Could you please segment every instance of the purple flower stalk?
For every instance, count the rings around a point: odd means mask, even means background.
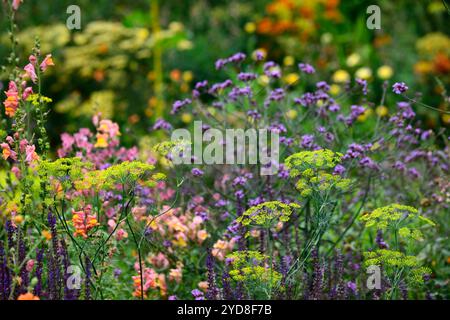
[[[208,251],[206,261],[207,270],[208,282],[208,287],[207,291],[206,296],[208,300],[217,300],[219,291],[216,285],[214,266],[215,261],[210,249],[208,249]]]

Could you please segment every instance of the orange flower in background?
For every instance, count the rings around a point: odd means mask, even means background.
[[[447,55],[442,53],[439,53],[435,56],[434,61],[434,66],[435,72],[442,74],[445,74],[450,73],[450,59]]]
[[[14,81],[10,81],[8,91],[5,92],[7,98],[3,103],[5,107],[5,114],[9,117],[14,117],[15,114],[19,104],[19,99],[17,86],[15,82]]]
[[[40,298],[39,297],[32,294],[33,293],[27,292],[29,293],[22,294],[18,296],[17,300],[40,300]]]

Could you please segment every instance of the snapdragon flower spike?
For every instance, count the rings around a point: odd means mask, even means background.
[[[8,89],[9,90],[4,93],[6,94],[7,98],[3,103],[3,104],[5,108],[5,113],[8,117],[13,118],[19,105],[19,95],[17,86],[15,82],[10,80],[9,84]]]
[[[10,158],[13,160],[17,160],[17,153],[13,150],[11,149],[9,144],[7,143],[1,143],[0,146],[2,149],[2,156],[4,160],[8,160],[6,159]]]
[[[95,215],[91,213],[91,206],[89,205],[82,210],[78,211],[72,210],[72,221],[75,228],[74,236],[81,236],[84,238],[88,238],[88,232],[93,228],[99,225],[99,224]]]

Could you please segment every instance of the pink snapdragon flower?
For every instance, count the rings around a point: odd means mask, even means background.
[[[13,0],[12,3],[12,7],[14,11],[17,11],[18,10],[21,3],[23,3],[23,0]]]
[[[32,164],[39,159],[39,157],[35,151],[35,146],[33,145],[27,145],[26,148],[25,153],[26,151],[26,157],[25,161],[29,163],[27,164]]]
[[[33,90],[32,87],[29,87],[25,88],[25,89],[22,94],[22,100],[26,101],[28,97],[32,94],[33,94]]]
[[[37,82],[37,76],[36,74],[34,65],[31,62],[24,67],[25,75],[25,76],[30,78],[34,84],[35,83]]]

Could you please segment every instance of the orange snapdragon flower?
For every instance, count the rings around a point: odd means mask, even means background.
[[[49,66],[53,66],[55,65],[53,61],[52,56],[51,54],[47,54],[46,56],[40,65],[41,70],[44,72],[46,71],[46,70]]]
[[[8,91],[5,92],[7,98],[3,103],[5,107],[5,114],[9,117],[14,117],[15,114],[19,104],[19,99],[17,86],[15,82],[10,80],[9,84]]]
[[[91,214],[91,206],[89,205],[84,208],[84,210],[76,211],[72,209],[72,222],[75,228],[74,236],[82,236],[83,238],[87,238],[87,233],[93,228],[99,225],[95,215]]]

